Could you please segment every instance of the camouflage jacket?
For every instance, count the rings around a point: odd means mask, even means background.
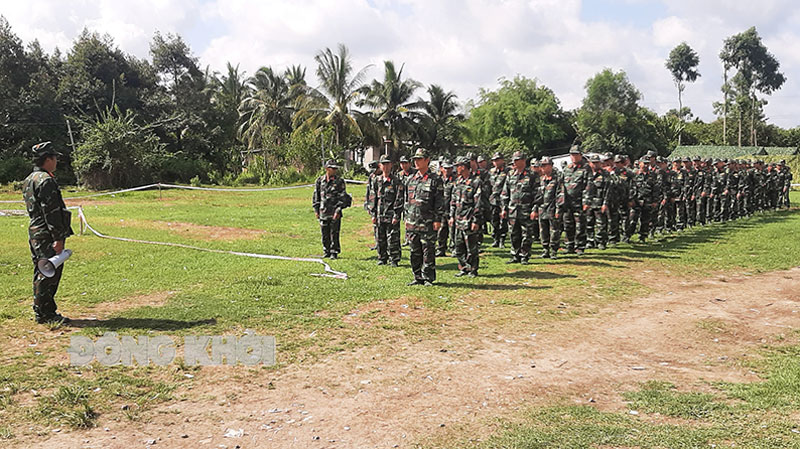
[[[59,187],[54,177],[50,173],[36,166],[33,171],[25,180],[23,186],[23,195],[30,221],[29,228],[29,239],[36,239],[58,241],[64,240],[73,234],[71,227],[71,213],[67,209],[61,195]]]
[[[556,214],[561,216],[565,198],[564,185],[562,175],[558,172],[554,170],[549,177],[540,176],[540,186],[537,197],[535,201],[536,206],[536,210],[539,214],[539,219],[554,219]]]
[[[334,215],[338,214],[341,219],[346,191],[345,182],[343,178],[336,176],[328,179],[326,175],[322,175],[316,181],[312,201],[312,205],[316,213],[319,213],[319,218],[323,220],[332,219]]]
[[[398,175],[391,175],[388,179],[382,175],[378,175],[373,181],[372,188],[373,193],[370,208],[372,217],[377,219],[379,223],[390,223],[395,220],[400,221],[403,212],[404,190],[404,186]]]
[[[632,199],[633,189],[633,184],[635,177],[635,171],[627,167],[619,167],[615,169],[615,173],[620,182],[619,190],[620,200],[620,205],[627,206]]]
[[[657,191],[656,174],[653,168],[645,165],[645,168],[636,170],[633,185],[633,190],[631,196],[637,205],[650,205],[658,201],[660,193]]]
[[[506,213],[509,219],[521,219],[527,216],[532,212],[539,187],[539,177],[536,173],[529,170],[529,168],[525,168],[521,173],[513,169],[508,173],[505,186],[501,197],[503,204],[503,209]]]
[[[458,176],[452,187],[452,191],[450,203],[450,217],[454,220],[456,229],[471,232],[471,225],[476,224],[482,227],[483,219],[481,212],[482,186],[481,179],[475,175],[468,178]]]
[[[456,178],[453,174],[449,177],[441,176],[443,183],[443,189],[444,187],[443,196],[445,207],[443,218],[443,222],[450,217],[450,204],[452,191],[454,183]]]
[[[726,185],[727,185],[727,173],[724,168],[720,170],[715,167],[713,172],[712,179],[712,184],[711,193],[715,195],[722,195]]]
[[[433,222],[441,222],[445,214],[444,187],[441,177],[429,171],[423,175],[419,172],[405,178],[405,205],[404,212],[407,231],[433,231]]]
[[[371,215],[373,215],[372,208],[375,202],[375,197],[374,184],[377,178],[381,176],[378,171],[373,171],[375,172],[370,173],[366,186],[365,198],[364,209]]]
[[[727,182],[725,188],[728,192],[729,195],[734,195],[738,193],[739,181],[739,172],[734,169],[728,168],[727,173]]]
[[[671,197],[679,201],[685,200],[685,196],[688,189],[689,177],[688,173],[685,169],[681,168],[680,169],[671,171],[670,184],[671,182]]]
[[[499,171],[495,166],[489,171],[490,175],[490,183],[491,189],[489,199],[490,206],[502,207],[502,200],[501,195],[506,182],[507,176],[509,171],[506,167]]]
[[[582,205],[582,198],[591,173],[591,169],[588,165],[585,160],[582,160],[576,164],[569,163],[563,170],[563,180],[565,187],[565,206],[571,208],[576,208],[580,209]]]
[[[481,198],[481,204],[480,206],[482,211],[487,211],[491,210],[490,200],[491,188],[491,182],[490,175],[489,171],[478,169],[477,173],[474,173],[473,176],[478,178],[481,184],[482,191]]]
[[[611,195],[612,190],[611,185],[612,181],[609,176],[609,173],[601,169],[596,172],[591,172],[589,176],[589,181],[585,188],[583,196],[583,205],[587,205],[591,208],[600,208],[603,206],[611,206],[613,202]]]

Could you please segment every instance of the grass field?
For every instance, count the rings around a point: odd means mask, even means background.
[[[125,335],[179,335],[240,334],[246,329],[277,337],[276,366],[242,369],[244,377],[309,363],[329,354],[377,344],[436,336],[448,318],[465,314],[491,314],[491,320],[524,324],[572,318],[593,313],[598,307],[645,294],[649,289],[639,279],[654,268],[677,276],[700,277],[719,272],[761,272],[800,266],[800,214],[795,210],[766,213],[732,223],[711,225],[642,245],[621,245],[603,252],[593,251],[581,258],[565,257],[555,262],[536,260],[528,267],[504,265],[508,250],[488,248],[481,261],[481,276],[476,279],[455,278],[456,264],[453,258],[438,259],[438,283],[432,287],[405,287],[412,278],[405,247],[401,268],[376,267],[369,221],[364,211],[356,206],[344,212],[341,258],[330,265],[350,276],[345,280],[310,276],[321,271],[319,264],[258,259],[107,240],[90,235],[71,237],[66,244],[75,254],[67,263],[57,299],[61,312],[72,318],[99,317],[96,321],[84,320],[78,330],[49,329],[32,324],[30,290],[31,264],[27,244],[27,217],[0,217],[0,383],[0,439],[46,434],[53,429],[94,427],[98,419],[147,420],[149,410],[157,404],[185,399],[196,384],[204,382],[204,370],[176,363],[168,367],[69,367],[65,353],[72,333],[97,337],[110,330]],[[600,412],[592,408],[557,405],[531,412],[491,439],[487,447],[588,447],[589,442],[606,446],[663,447],[707,447],[708,441],[723,439],[747,447],[800,447],[796,440],[766,438],[775,425],[785,430],[792,426],[790,417],[800,413],[797,366],[787,362],[798,353],[795,345],[772,350],[761,366],[768,379],[784,379],[768,386],[720,385],[718,396],[675,392],[668,384],[652,382],[630,397],[634,408],[686,420],[681,424],[644,423],[624,414]],[[311,188],[271,192],[247,193],[178,191],[144,191],[80,201],[91,225],[111,236],[180,243],[209,248],[298,257],[320,256],[319,230],[310,206]],[[350,320],[353,310],[370,303],[397,300],[435,312],[436,319],[399,323],[379,314],[361,316],[359,321]],[[476,295],[491,299],[492,310],[466,311],[461,299]],[[48,335],[36,346],[17,344],[41,333]],[[364,192],[361,186],[347,186],[357,205]],[[743,423],[762,430],[751,432],[731,432]],[[0,199],[19,199],[19,192],[1,192]],[[23,205],[2,205],[3,209],[20,209]]]

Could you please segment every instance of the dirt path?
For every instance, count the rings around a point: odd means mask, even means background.
[[[698,281],[669,280],[659,293],[606,307],[592,316],[556,322],[525,331],[491,328],[475,333],[473,325],[462,327],[455,325],[428,340],[408,341],[397,347],[381,345],[331,357],[315,365],[290,367],[260,384],[236,381],[234,370],[219,372],[232,378],[192,390],[196,401],[175,402],[158,409],[149,423],[101,422],[95,430],[55,435],[30,447],[88,447],[121,448],[145,447],[155,439],[155,447],[222,447],[333,448],[408,447],[419,441],[440,437],[455,427],[464,428],[477,437],[491,427],[488,419],[531,404],[560,398],[612,410],[624,407],[620,394],[649,379],[669,380],[683,387],[706,388],[704,380],[753,381],[758,377],[736,361],[757,354],[759,346],[800,326],[800,268],[754,276],[717,277]],[[224,437],[227,430],[243,430],[243,437]]]

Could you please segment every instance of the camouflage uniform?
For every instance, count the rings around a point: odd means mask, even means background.
[[[536,209],[540,226],[540,234],[543,251],[542,258],[556,258],[560,246],[561,228],[561,219],[563,212],[565,193],[563,179],[559,172],[553,169],[549,177],[543,174],[540,178],[540,185],[536,201]],[[550,163],[549,158],[542,161],[543,164]]]
[[[435,263],[435,250],[437,234],[433,227],[433,223],[437,222],[441,223],[445,208],[444,199],[444,188],[441,177],[429,171],[424,174],[417,172],[405,179],[405,200],[404,209],[406,233],[410,248],[410,261],[416,284],[431,283],[436,280]],[[427,151],[419,149],[414,157],[427,157]]]
[[[58,266],[54,276],[49,278],[40,273],[37,266],[37,261],[44,258],[50,258],[57,255],[53,246],[55,242],[63,241],[73,234],[70,224],[71,216],[65,205],[58,185],[53,175],[39,167],[35,167],[33,171],[25,180],[23,186],[23,195],[30,221],[28,230],[29,236],[29,246],[34,266],[33,283],[33,308],[37,322],[43,322],[51,318],[64,318],[56,313],[57,307],[55,298],[62,275],[64,265]],[[49,150],[44,154],[59,155],[55,151]],[[34,147],[34,154],[38,154],[37,149],[41,144]]]
[[[453,184],[451,198],[449,206],[450,211],[449,216],[454,222],[455,233],[454,238],[454,255],[458,260],[460,275],[467,274],[474,276],[478,274],[479,262],[479,239],[481,235],[483,220],[481,205],[482,195],[482,183],[480,177],[469,175],[469,177],[458,176]],[[460,157],[456,165],[464,165],[469,166],[469,159]],[[477,229],[473,229],[473,225],[477,225]]]
[[[589,175],[591,171],[584,158],[576,164],[571,163],[564,168],[563,173],[563,180],[565,188],[565,198],[563,222],[565,233],[565,241],[567,252],[574,252],[576,249],[581,252],[586,249],[586,224],[585,215],[582,209],[582,201],[583,193],[588,182]]]
[[[724,166],[720,167],[715,165],[712,176],[711,191],[711,198],[713,214],[713,220],[718,222],[723,220],[723,205],[727,198],[724,195],[725,187],[727,183],[727,173]]]
[[[600,167],[597,171],[593,171],[589,174],[589,178],[585,188],[582,201],[584,206],[589,207],[586,211],[587,227],[587,239],[591,246],[596,246],[604,250],[608,237],[608,211],[611,207],[610,185],[607,172]]]
[[[316,181],[312,201],[312,205],[319,219],[322,237],[322,243],[325,257],[337,258],[341,251],[340,242],[340,233],[342,213],[345,203],[346,188],[344,179],[336,175],[329,178],[327,174],[319,177]],[[326,166],[335,166],[331,160]]]
[[[511,240],[513,257],[509,262],[527,262],[530,256],[530,250],[533,237],[532,220],[530,216],[533,209],[535,199],[539,187],[536,176],[527,167],[518,172],[514,167],[508,174],[501,198],[503,202],[503,208],[505,215],[508,219],[511,233]],[[525,158],[519,153],[515,153],[515,158]]]
[[[783,189],[779,193],[781,197],[780,205],[783,207],[790,208],[790,196],[791,186],[793,178],[792,174],[788,166],[786,166],[784,161],[781,161],[780,171],[783,175]]]
[[[452,246],[451,242],[455,235],[455,232],[453,228],[447,224],[450,217],[449,214],[449,206],[451,198],[451,194],[456,177],[452,173],[450,177],[441,176],[443,183],[443,195],[445,206],[445,212],[442,218],[442,225],[437,234],[437,244],[436,257],[444,257],[448,248]]]
[[[611,241],[618,242],[617,238],[621,238],[625,242],[629,242],[629,237],[627,232],[630,225],[630,220],[632,203],[633,185],[635,175],[635,171],[628,167],[616,167],[615,172],[620,181],[619,190],[620,199],[619,210],[619,216],[620,220],[617,225],[619,237],[616,236],[613,230],[610,239]]]
[[[508,231],[508,219],[501,216],[503,206],[501,197],[506,181],[508,173],[508,168],[499,169],[494,166],[490,171],[490,184],[491,188],[490,192],[489,201],[491,208],[491,215],[493,247],[503,247]]]
[[[633,202],[633,206],[631,210],[627,234],[628,240],[632,237],[636,230],[637,222],[639,225],[639,235],[640,241],[645,241],[649,234],[653,214],[655,216],[658,199],[660,195],[658,190],[657,177],[654,167],[646,163],[642,163],[635,173],[631,195]]]
[[[403,210],[404,192],[404,186],[397,174],[383,174],[376,177],[373,181],[373,198],[371,206],[372,216],[376,220],[377,238],[378,264],[385,264],[390,260],[394,266],[401,260],[400,225]]]
[[[688,171],[680,166],[673,168],[672,175],[674,202],[673,213],[673,217],[671,221],[671,230],[684,230],[688,225],[688,214],[686,205],[687,199],[687,193],[690,197],[690,190],[689,186],[692,181]]]
[[[366,185],[365,199],[364,208],[370,216],[374,216],[371,208],[374,203],[375,198],[374,197],[373,185],[376,178],[380,176],[382,172],[378,167],[377,161],[371,161],[368,166],[370,171]],[[374,246],[369,249],[373,250],[377,249],[378,241],[378,233],[377,224],[373,224],[373,231],[375,242]]]

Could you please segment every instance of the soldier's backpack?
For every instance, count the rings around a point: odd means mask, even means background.
[[[352,206],[352,201],[353,201],[352,197],[348,192],[347,194],[346,192],[342,194],[341,207],[343,209]]]

